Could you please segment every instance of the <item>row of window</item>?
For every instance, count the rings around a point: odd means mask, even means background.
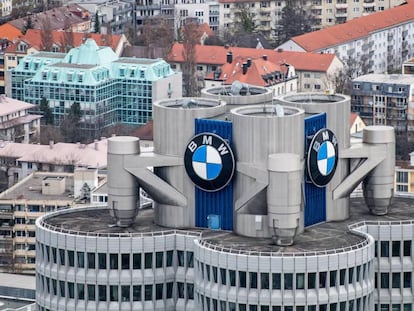
[[[281,306],[275,305],[271,306],[264,304],[256,305],[258,304],[249,304],[229,302],[206,297],[202,295],[197,295],[199,305],[203,311],[352,311],[369,310],[369,300],[368,296],[358,298],[354,300],[325,304],[302,306]],[[411,311],[411,305],[407,303],[407,309],[404,307],[403,311]]]
[[[378,254],[382,257],[389,257],[390,255],[393,257],[399,257],[404,256],[404,257],[408,256],[412,256],[412,241],[410,240],[406,240],[402,241],[375,241],[375,256],[379,258]]]
[[[375,288],[379,288],[378,283],[382,289],[387,289],[391,287],[392,288],[400,289],[401,288],[411,288],[412,286],[412,272],[404,272],[402,273],[398,272],[395,272],[391,273],[375,273]],[[380,277],[379,281],[378,277]]]
[[[171,299],[175,297],[185,299],[194,299],[194,284],[190,283],[176,282],[161,283],[157,284],[137,285],[101,285],[67,282],[49,278],[44,276],[38,276],[40,288],[42,292],[63,298],[93,301],[100,301],[104,302],[108,301],[117,302],[144,301],[151,301],[156,300]]]
[[[283,273],[252,272],[229,270],[223,268],[219,268],[198,262],[198,270],[203,278],[210,282],[218,283],[222,285],[237,286],[241,288],[260,289],[271,289],[278,290],[283,289],[287,290],[298,289],[311,289],[341,286],[361,281],[369,278],[369,271],[372,265],[365,264],[350,268],[330,271],[301,273]]]
[[[182,267],[193,268],[194,259],[194,255],[192,251],[173,251],[173,250],[161,252],[149,253],[136,253],[132,254],[126,253],[101,253],[83,252],[60,249],[38,243],[37,248],[39,251],[38,255],[44,262],[49,263],[58,264],[64,266],[93,269],[120,269],[124,270],[135,269],[148,269],[168,267],[172,267],[175,259],[175,264]]]

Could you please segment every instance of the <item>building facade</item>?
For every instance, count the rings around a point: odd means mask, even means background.
[[[98,47],[94,41],[90,39],[79,47],[71,49],[67,54],[42,52],[27,56],[11,71],[11,97],[39,105],[43,97],[47,99],[53,111],[54,125],[59,125],[74,103],[78,103],[82,112],[81,121],[81,127],[93,137],[98,136],[101,129],[117,124],[134,125],[141,125],[152,119],[152,101],[163,98],[174,98],[182,95],[181,74],[173,72],[167,63],[159,59],[119,58],[110,47]]]
[[[66,210],[46,215],[37,220],[36,303],[39,310],[131,309],[136,310],[353,310],[413,310],[412,256],[413,217],[411,200],[398,199],[396,204],[391,204],[394,186],[395,139],[393,128],[386,126],[365,127],[361,146],[351,146],[349,135],[349,98],[339,94],[321,94],[309,93],[284,96],[273,101],[267,89],[250,94],[237,94],[228,106],[223,101],[234,96],[220,93],[208,98],[184,98],[160,101],[154,104],[154,151],[148,154],[139,149],[139,139],[131,137],[112,137],[108,143],[108,206]],[[139,188],[144,190],[154,201],[152,209],[136,209]],[[348,196],[361,180],[364,185],[363,198],[350,200]],[[351,159],[369,159],[351,172],[349,166]],[[326,164],[317,163],[327,153]]]
[[[357,78],[352,81],[352,86],[351,95],[352,99],[351,110],[358,113],[367,125],[389,125],[395,128],[397,135],[407,134],[409,140],[413,140],[414,120],[413,110],[414,100],[414,77],[410,75],[369,74]]]
[[[343,24],[330,27],[317,31],[294,37],[279,46],[278,48],[289,51],[304,51],[322,53],[335,53],[342,62],[352,69],[354,77],[362,74],[373,73],[387,73],[400,72],[403,63],[414,56],[412,47],[414,43],[414,38],[412,34],[414,11],[414,4],[410,2],[404,5],[349,21]]]

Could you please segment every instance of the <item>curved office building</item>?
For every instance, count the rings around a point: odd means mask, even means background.
[[[313,311],[412,310],[413,299],[412,282],[412,242],[414,234],[412,202],[406,198],[392,198],[395,142],[393,129],[386,126],[368,126],[359,145],[352,146],[344,129],[349,121],[335,117],[348,109],[350,99],[343,95],[316,97],[305,94],[290,100],[286,98],[276,104],[237,107],[228,111],[223,100],[201,98],[165,100],[154,104],[154,153],[140,152],[139,139],[132,137],[111,137],[108,144],[108,206],[73,209],[47,214],[37,220],[37,255],[36,262],[37,282],[36,301],[39,310],[146,310]],[[140,187],[155,201],[153,208],[137,209]],[[349,199],[349,193],[362,181],[364,197]]]

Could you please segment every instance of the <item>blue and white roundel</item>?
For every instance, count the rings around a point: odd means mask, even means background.
[[[331,141],[326,141],[321,144],[321,145],[318,151],[317,156],[317,163],[319,171],[323,176],[327,176],[328,175],[334,170],[336,161],[336,154],[335,149]]]
[[[192,161],[192,165],[195,173],[201,178],[205,180],[212,180],[216,179],[219,175],[222,169],[222,162],[221,157],[218,151],[213,147],[209,145],[203,145],[196,149],[196,150],[193,154]]]

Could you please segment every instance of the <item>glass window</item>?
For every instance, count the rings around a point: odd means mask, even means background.
[[[212,267],[213,276],[213,280],[216,284],[218,281],[218,272],[217,267],[212,266],[214,267]]]
[[[118,286],[116,285],[111,285],[109,286],[110,294],[110,301],[118,301]]]
[[[145,291],[144,293],[145,297],[145,301],[151,301],[152,299],[152,295],[153,285],[151,284],[147,285],[145,285]],[[152,256],[152,253],[151,254]]]
[[[130,267],[130,254],[121,254],[121,261],[122,269],[124,270],[128,270]]]
[[[60,296],[63,297],[65,297],[65,282],[63,281],[59,281],[60,292]]]
[[[106,269],[106,253],[98,253],[98,265],[99,269]]]
[[[70,299],[74,299],[74,284],[73,282],[69,282],[67,283],[68,287],[68,295]]]
[[[341,269],[340,272],[340,285],[345,285],[345,277],[346,271],[345,269]]]
[[[261,289],[269,289],[269,273],[260,273],[260,277]]]
[[[281,289],[281,277],[280,273],[272,273],[272,289]]]
[[[400,241],[392,241],[392,256],[395,257],[399,257],[400,255]]]
[[[335,287],[336,285],[336,280],[337,272],[336,270],[334,271],[330,271],[330,287]]]
[[[210,281],[210,266],[206,264],[206,268],[207,280]]]
[[[141,285],[134,285],[133,288],[133,301],[141,301],[141,294],[142,290],[141,289]]]
[[[187,267],[192,268],[193,268],[194,264],[194,253],[191,251],[187,251],[186,254],[187,263]]]
[[[162,300],[163,298],[163,285],[162,283],[160,284],[156,284],[156,300]]]
[[[221,283],[222,285],[226,285],[226,269],[220,268],[220,275]]]
[[[255,272],[249,272],[249,276],[250,288],[256,289],[257,287],[257,273]]]
[[[63,249],[59,249],[59,253],[60,265],[65,265],[65,250]]]
[[[296,276],[296,288],[299,289],[304,289],[304,273],[297,273]]]
[[[404,244],[403,243],[404,251],[404,256],[411,256],[411,241],[409,240],[407,240],[403,242]]]
[[[122,302],[126,302],[130,301],[130,286],[126,285],[122,285],[121,288],[121,300]]]
[[[173,290],[173,284],[174,284],[173,282],[169,282],[168,284],[167,282],[167,291],[166,295],[167,297],[165,298],[170,299],[172,298]]]
[[[401,308],[400,304],[392,304],[392,311],[401,311]]]
[[[381,252],[380,250],[381,257],[388,257],[389,255],[389,241],[382,241],[380,242],[381,248]]]
[[[107,300],[106,285],[98,285],[98,291],[99,297],[99,301],[105,301]]]
[[[88,295],[88,300],[91,301],[95,301],[95,285],[91,285],[89,284],[87,285]]]
[[[162,268],[163,266],[163,252],[156,252],[156,268]]]
[[[331,303],[329,309],[329,311],[337,311],[337,303]]]
[[[353,282],[354,272],[354,268],[352,267],[353,268],[349,268],[348,273],[348,283],[352,283]]]
[[[293,274],[291,273],[285,273],[284,276],[284,289],[289,290],[293,288]]]
[[[246,288],[246,272],[244,271],[239,271],[239,287],[244,288]]]
[[[404,288],[411,288],[411,283],[412,273],[410,272],[404,272]]]
[[[151,269],[152,267],[152,258],[153,254],[151,253],[145,253],[145,259],[144,266],[145,264],[145,269]],[[152,299],[153,298],[149,299],[152,300]]]
[[[316,286],[316,273],[308,273],[308,289],[314,289]]]
[[[84,266],[84,252],[77,252],[77,264],[79,268],[84,268],[85,264]]]
[[[91,269],[95,269],[95,253],[89,253],[87,254],[88,260],[88,268]]]
[[[381,275],[381,288],[389,288],[389,274],[387,273],[383,273],[379,274]]]
[[[412,311],[412,304],[408,303],[409,304],[404,304],[403,307],[403,311]]]
[[[85,298],[84,284],[77,284],[77,295],[78,299],[84,300]]]
[[[178,294],[178,298],[184,298],[184,283],[181,282],[177,282],[177,288]]]
[[[308,307],[308,311],[316,311],[316,305],[309,305]],[[351,308],[350,310],[352,310]]]
[[[166,266],[168,267],[172,266],[173,262],[173,251],[167,251],[166,258],[167,256],[166,260],[167,258]]]
[[[229,274],[230,286],[236,286],[236,272],[233,270],[229,270]]]
[[[359,282],[360,280],[361,266],[357,266],[356,269],[356,282]]]
[[[57,293],[57,280],[53,279],[52,278],[52,283],[53,295],[55,295],[56,297]]]
[[[325,288],[326,286],[326,284],[327,272],[320,272],[319,275],[319,288]]]
[[[380,310],[383,311],[389,311],[389,305],[387,304],[381,304],[380,306]]]
[[[133,269],[141,269],[141,254],[133,254]]]
[[[114,253],[111,253],[110,256],[110,269],[116,269],[114,270],[118,269],[118,254]]]
[[[249,305],[249,311],[257,311],[258,309],[257,310],[257,305]]]
[[[401,287],[400,284],[401,279],[400,274],[401,273],[392,273],[392,288],[399,288]]]
[[[68,259],[69,265],[70,267],[74,267],[74,251],[67,250],[69,251],[67,251],[68,255]]]
[[[187,298],[190,299],[194,299],[194,284],[190,283],[187,283]]]

